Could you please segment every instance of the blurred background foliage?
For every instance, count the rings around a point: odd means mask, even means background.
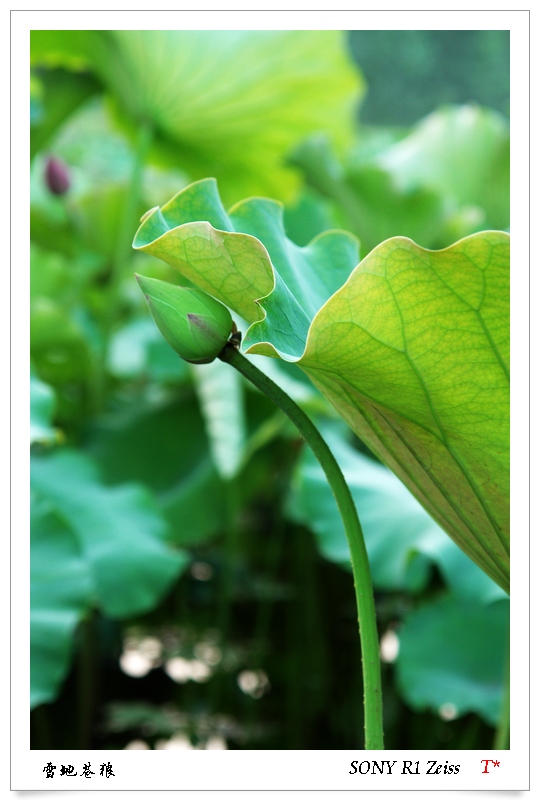
[[[500,31],[221,32],[217,31],[34,31],[31,42],[31,666],[32,748],[135,748],[334,749],[363,747],[360,659],[354,594],[345,538],[333,499],[316,461],[281,414],[223,363],[194,367],[180,361],[157,332],[132,273],[181,282],[170,267],[130,249],[141,213],[167,200],[192,180],[216,176],[225,202],[232,204],[253,193],[283,200],[288,235],[301,246],[327,228],[343,227],[359,236],[362,256],[388,236],[407,235],[424,247],[439,248],[477,230],[509,227],[509,32]],[[501,715],[509,623],[508,598],[449,540],[400,483],[339,420],[302,373],[292,365],[256,357],[257,363],[318,421],[343,468],[359,508],[372,565],[382,652],[387,748],[491,748]]]

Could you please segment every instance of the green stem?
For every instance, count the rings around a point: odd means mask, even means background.
[[[234,367],[279,407],[292,421],[313,451],[324,471],[337,503],[348,539],[353,572],[358,613],[363,669],[365,744],[366,750],[383,750],[382,701],[380,660],[375,608],[369,563],[363,535],[354,501],[340,468],[326,443],[313,423],[288,395],[241,354],[233,344],[228,343],[218,357]]]

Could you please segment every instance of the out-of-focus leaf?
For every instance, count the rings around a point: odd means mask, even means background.
[[[100,482],[94,464],[82,453],[66,450],[32,459],[31,472],[32,487],[70,527],[76,536],[80,548],[91,569],[95,594],[93,600],[108,616],[123,617],[149,611],[160,600],[188,561],[186,555],[166,545],[167,527],[147,489],[134,485],[124,485],[106,489]]]
[[[143,483],[157,494],[168,491],[181,480],[187,477],[198,464],[209,456],[208,444],[200,411],[193,395],[189,393],[186,397],[182,396],[178,399],[145,404],[140,401],[136,404],[129,404],[126,408],[99,420],[88,433],[86,444],[87,450],[98,464],[104,481],[109,484],[131,481]]]
[[[491,110],[473,106],[445,107],[428,116],[415,127],[409,136],[403,139],[378,156],[377,163],[384,168],[403,186],[424,186],[456,201],[459,206],[475,206],[485,211],[485,218],[478,222],[484,227],[506,229],[509,225],[509,125],[502,116]]]
[[[179,382],[185,380],[189,374],[189,369],[187,363],[181,360],[160,334],[154,323],[148,316],[144,318],[136,318],[115,332],[110,341],[107,362],[109,372],[116,377],[127,379],[146,377],[152,380],[161,381]]]
[[[93,406],[96,398],[96,370],[102,347],[102,339],[95,313],[99,306],[95,303],[96,295],[94,290],[96,273],[102,268],[100,262],[87,252],[81,250],[76,256],[41,247],[33,243],[31,247],[30,323],[32,361],[41,379],[52,386],[56,393],[56,420],[60,427],[69,429],[72,424],[77,425]]]
[[[442,251],[428,251],[401,237],[385,241],[355,267],[358,252],[353,238],[344,233],[331,232],[318,236],[307,248],[298,248],[284,236],[280,206],[268,200],[252,199],[236,205],[228,216],[220,203],[213,180],[194,183],[162,208],[148,214],[136,235],[133,247],[158,256],[251,323],[242,343],[246,352],[278,357],[299,364],[370,449],[398,475],[437,522],[478,565],[506,591],[509,587],[509,236],[502,232],[484,232],[465,239]]]
[[[335,432],[325,428],[323,433],[343,472],[356,504],[367,547],[373,582],[376,589],[393,591],[400,590],[419,591],[424,588],[429,577],[431,563],[438,566],[450,587],[462,597],[487,601],[506,597],[505,593],[452,542],[392,472],[356,450]],[[343,526],[336,503],[321,467],[310,449],[306,448],[296,467],[290,496],[287,505],[287,512],[295,520],[304,524],[315,533],[319,549],[324,557],[350,570],[350,554]]]
[[[411,124],[442,103],[475,101],[497,109],[508,116],[510,99],[510,31],[503,30],[368,30],[366,25],[363,30],[351,30],[349,41],[352,52],[365,70],[370,92],[362,111],[362,119],[389,125]]]
[[[193,367],[192,373],[207,431],[212,457],[218,473],[225,479],[232,478],[237,472],[241,464],[246,440],[246,426],[242,386],[239,374],[221,361],[215,360],[209,364]]]
[[[64,68],[82,73],[86,69],[90,66],[90,58],[89,53],[92,47],[97,45],[98,39],[93,31],[79,30],[43,30],[41,31],[32,31],[30,38],[30,53],[32,66],[36,67],[45,66],[51,68]]]
[[[55,403],[55,398],[53,389],[45,383],[40,380],[32,369],[31,371],[30,378],[30,440],[31,444],[37,442],[45,444],[53,443],[58,441],[58,433],[52,425]]]
[[[41,81],[35,73],[31,72],[30,77],[30,121],[31,127],[39,125],[43,118],[44,112],[42,103],[43,99],[44,91],[43,85]]]
[[[30,251],[30,275],[31,279],[30,290],[31,303],[37,301],[39,307],[40,299],[45,299],[46,304],[62,305],[65,309],[65,316],[70,317],[73,313],[82,327],[82,321],[88,318],[87,309],[82,307],[89,303],[87,293],[102,265],[101,261],[86,251],[80,251],[76,257],[67,257],[63,252],[52,249],[44,248],[32,243]]]
[[[160,496],[160,506],[171,527],[171,538],[179,547],[195,547],[205,542],[218,532],[222,531],[226,514],[224,484],[220,479],[212,462],[208,458],[201,461],[188,476],[184,478],[174,487]]]
[[[47,501],[33,494],[31,501],[31,591],[30,614],[31,662],[31,708],[53,700],[69,669],[76,626],[89,607],[89,600],[92,596],[94,584],[89,563],[83,553],[76,535]]]
[[[469,599],[473,601],[488,604],[498,600],[507,598],[507,594],[500,586],[490,579],[486,573],[479,571],[478,566],[460,549],[456,547],[452,540],[447,539],[445,543],[437,543],[437,548],[431,551],[430,556],[439,569],[447,584],[451,589],[454,596],[465,602]]]
[[[179,401],[131,410],[125,415],[119,414],[103,420],[89,434],[87,447],[100,466],[104,480],[113,483],[129,480],[143,482],[154,490],[160,510],[169,523],[170,541],[181,546],[192,546],[204,541],[222,528],[225,513],[223,483],[212,463],[202,417],[195,398],[191,395]]]
[[[37,235],[42,240],[46,234],[41,223],[43,217],[49,219],[63,233],[65,240],[71,234],[78,249],[87,248],[108,260],[113,258],[117,247],[118,231],[124,215],[134,167],[135,157],[133,146],[128,137],[115,126],[109,107],[100,96],[91,100],[75,112],[59,130],[50,143],[51,152],[69,166],[71,182],[69,193],[60,201],[44,188],[43,174],[44,170],[43,160],[38,156],[32,172],[32,211],[38,227]],[[185,176],[177,169],[162,170],[146,165],[142,175],[141,198],[132,213],[132,226],[136,226],[142,213],[148,206],[160,202],[179,186],[187,183]],[[50,241],[47,246],[54,247],[54,241]]]
[[[348,57],[342,32],[336,31],[83,31],[73,40],[72,31],[31,31],[32,60],[35,65],[68,62],[76,55],[93,69],[116,99],[121,109],[138,124],[143,119],[152,121],[156,135],[167,145],[177,165],[185,166],[194,179],[213,173],[218,176],[231,196],[268,192],[283,198],[295,184],[295,174],[282,163],[287,151],[307,134],[319,129],[327,130],[336,143],[341,144],[350,136],[355,110],[363,85],[359,74]]]
[[[128,179],[132,170],[133,158],[132,146],[127,138],[113,123],[109,109],[102,97],[97,97],[82,106],[66,123],[58,132],[54,140],[54,152],[72,167],[74,175],[74,190],[82,194],[91,186],[103,186],[108,183],[120,183]]]
[[[417,185],[406,187],[399,187],[390,173],[371,160],[354,167],[344,167],[331,151],[327,139],[322,135],[307,140],[297,149],[291,158],[291,162],[302,169],[309,184],[324,197],[334,201],[343,218],[345,226],[360,238],[362,254],[366,254],[382,241],[396,235],[407,236],[425,246],[433,245],[440,238],[446,222],[446,213],[443,198],[434,191]]]
[[[83,195],[109,183],[120,184],[128,182],[132,176],[134,157],[133,144],[117,125],[111,112],[110,105],[102,96],[89,101],[75,113],[58,132],[53,142],[54,152],[63,158],[73,169],[75,181],[74,192]],[[181,171],[170,166],[166,170],[153,165],[144,165],[142,194],[147,205],[156,205],[169,196],[181,186],[190,183]]]
[[[501,709],[505,668],[509,639],[509,601],[504,599],[490,605],[459,600],[451,594],[425,605],[409,615],[399,633],[400,648],[397,663],[397,677],[401,693],[406,701],[416,710],[430,710],[457,718],[469,712],[476,712],[492,725],[497,723]]]
[[[31,305],[30,315],[31,327],[31,348],[32,358],[38,368],[40,374],[48,382],[52,384],[84,381],[90,366],[89,344],[81,326],[67,310],[59,304],[45,297],[39,297]]]
[[[133,152],[128,140],[114,129],[106,109],[100,99],[93,99],[70,117],[51,141],[50,150],[70,168],[71,187],[64,199],[54,198],[44,185],[44,160],[37,155],[32,172],[31,198],[34,223],[38,224],[37,234],[45,246],[56,249],[54,240],[43,242],[46,232],[42,231],[42,218],[48,219],[62,234],[67,243],[71,235],[72,255],[76,249],[86,248],[109,260],[113,257],[117,243],[118,233],[129,190],[133,161]],[[149,198],[145,198],[141,205],[133,210],[132,224],[136,225]]]
[[[300,145],[290,157],[291,162],[302,170],[309,184],[325,198],[332,200],[343,217],[346,227],[360,237],[363,255],[386,239],[395,236],[406,236],[425,247],[446,247],[457,239],[482,229],[507,228],[509,224],[509,135],[507,122],[495,112],[470,106],[444,108],[431,114],[415,126],[407,136],[399,136],[397,141],[383,129],[379,136],[367,130],[367,142],[361,141],[341,161],[333,154],[328,142],[323,136],[312,137]]]
[[[75,213],[75,218],[77,229],[85,246],[102,255],[108,259],[112,259],[117,246],[118,232],[121,225],[129,191],[129,186],[127,182],[117,182],[109,181],[101,186],[93,188],[78,198]],[[140,219],[142,208],[142,204],[133,212],[132,221]]]
[[[319,234],[331,229],[344,227],[343,216],[336,213],[336,208],[330,201],[314,192],[307,186],[293,204],[286,205],[284,209],[284,224],[289,240],[300,246],[305,246]]]
[[[58,300],[66,291],[69,286],[74,273],[69,268],[69,261],[59,252],[43,250],[31,244],[31,254],[30,267],[31,271],[30,294],[31,299],[43,296]]]
[[[31,157],[46,146],[60,125],[89,97],[98,91],[99,85],[91,75],[80,73],[76,74],[60,69],[42,70],[39,77],[41,90],[40,97],[40,104],[41,112],[37,121],[31,128]]]

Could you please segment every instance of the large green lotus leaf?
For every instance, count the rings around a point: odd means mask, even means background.
[[[194,178],[215,173],[237,198],[252,193],[288,194],[297,181],[297,175],[283,163],[287,151],[313,130],[327,130],[338,145],[344,143],[351,134],[354,114],[363,83],[346,50],[343,31],[221,31],[203,30],[133,31],[76,31],[64,31],[31,31],[32,64],[70,64],[77,55],[100,78],[126,115],[136,122],[150,120],[159,139],[167,145],[177,165],[185,167]]]
[[[472,559],[508,592],[509,578],[509,238],[505,233],[491,232],[471,236],[442,251],[427,251],[400,237],[382,244],[363,260],[344,287],[329,300],[313,321],[301,365],[356,432],[405,483],[434,518]]]
[[[227,215],[219,200],[214,180],[205,180],[189,186],[162,208],[148,213],[135,237],[134,247],[163,259],[200,287],[229,306],[250,324],[243,341],[245,352],[279,357],[298,364],[373,452],[397,474],[427,510],[467,554],[507,591],[509,584],[509,235],[502,232],[483,232],[464,239],[442,251],[428,251],[402,236],[385,241],[357,265],[357,244],[352,236],[339,232],[326,232],[301,249],[284,236],[281,205],[268,200],[250,199],[234,206]]]
[[[95,467],[89,458],[75,451],[65,450],[46,456],[33,457],[31,461],[31,481],[33,490],[48,501],[51,508],[75,533],[79,547],[90,567],[95,593],[94,601],[111,617],[124,617],[148,611],[158,603],[187,562],[186,554],[173,550],[165,541],[167,528],[150,495],[142,486],[124,485],[111,488],[104,487],[99,481]]]
[[[455,594],[461,598],[487,602],[506,597],[503,591],[449,539],[395,475],[385,467],[357,451],[335,430],[319,426],[342,470],[355,502],[362,525],[375,589],[390,591],[421,591],[430,577],[430,565],[436,565]],[[350,570],[351,566],[348,543],[338,509],[323,471],[311,450],[306,448],[296,466],[287,507],[288,514],[295,520],[304,524],[314,532],[320,552],[326,558]]]
[[[482,602],[464,601],[448,595],[426,604],[409,615],[399,632],[400,649],[397,664],[398,685],[405,700],[416,710],[429,710],[458,717],[470,712],[475,712],[483,717],[492,725],[496,725],[500,715],[503,696],[504,676],[509,638],[509,602],[507,598],[488,605]]]

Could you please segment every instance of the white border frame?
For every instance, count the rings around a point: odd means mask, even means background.
[[[74,10],[62,2],[56,10],[11,10],[11,93],[12,313],[12,611],[12,789],[67,791],[45,779],[41,769],[46,762],[79,764],[81,751],[50,752],[30,751],[27,706],[29,675],[28,621],[29,617],[29,546],[27,414],[28,394],[27,369],[19,370],[18,365],[27,365],[29,346],[28,324],[29,264],[28,72],[30,28],[65,29],[103,28],[155,29],[179,27],[190,29],[356,29],[506,29],[511,30],[511,129],[512,279],[511,318],[512,332],[511,489],[512,559],[511,649],[512,731],[511,750],[498,753],[504,769],[486,776],[477,769],[480,758],[497,758],[494,753],[453,751],[383,752],[386,760],[419,760],[423,766],[429,758],[462,765],[459,776],[413,777],[349,776],[350,761],[371,757],[364,752],[344,751],[232,751],[144,752],[88,752],[84,759],[94,765],[111,760],[116,772],[115,790],[312,790],[429,790],[523,790],[529,788],[528,658],[529,649],[528,514],[527,450],[529,441],[528,418],[528,299],[529,227],[528,223],[529,127],[529,11],[486,8],[474,10],[434,10],[419,2],[417,9],[349,10],[254,10],[244,6],[244,10],[202,10]],[[97,791],[95,780],[87,790]]]

